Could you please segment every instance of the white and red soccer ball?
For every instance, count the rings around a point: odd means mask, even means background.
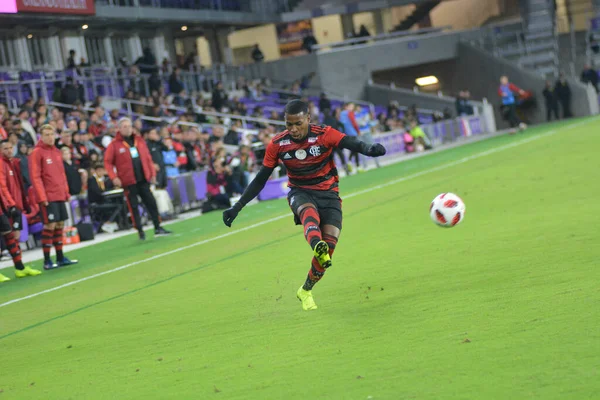
[[[442,227],[453,227],[460,223],[464,219],[465,209],[465,205],[461,198],[452,193],[442,193],[433,200],[430,207],[430,216],[434,223]]]

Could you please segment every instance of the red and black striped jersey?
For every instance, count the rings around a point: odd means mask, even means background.
[[[322,191],[331,190],[338,191],[339,176],[333,157],[333,149],[338,146],[340,142],[345,135],[329,126],[311,124],[306,138],[300,142],[294,141],[287,130],[275,136],[267,147],[263,163],[264,167],[275,168],[281,160],[285,166],[289,180],[288,186]]]

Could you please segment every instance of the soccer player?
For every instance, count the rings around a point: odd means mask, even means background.
[[[290,190],[288,200],[296,224],[304,226],[304,235],[314,254],[307,278],[297,292],[297,296],[304,310],[312,310],[317,308],[312,295],[312,289],[332,264],[331,259],[339,238],[342,226],[342,214],[338,186],[339,179],[332,152],[335,147],[345,149],[372,157],[382,156],[387,152],[381,144],[368,145],[355,137],[346,135],[330,127],[311,124],[307,102],[292,100],[285,106],[285,116],[286,130],[275,136],[267,146],[262,168],[235,205],[222,213],[224,222],[229,227],[246,204],[259,194],[279,162],[283,162],[287,170]]]
[[[0,159],[0,197],[2,204],[2,211],[0,217],[0,233],[4,237],[5,241],[14,263],[16,277],[20,278],[39,275],[41,272],[23,264],[19,243],[22,226],[22,212],[27,206],[27,199],[24,195],[23,181],[20,172],[18,160],[16,164],[13,164],[11,159],[13,150],[13,145],[7,140],[3,140],[0,145],[1,152]],[[0,283],[11,279],[1,274],[0,274]]]
[[[40,210],[44,226],[42,233],[42,243],[44,258],[44,269],[49,269],[76,264],[78,260],[71,260],[63,254],[63,233],[64,221],[68,219],[68,215],[66,203],[70,198],[68,185],[63,163],[61,151],[55,145],[56,130],[53,126],[46,124],[40,128],[41,139],[36,146],[29,158],[30,177],[36,198],[40,205]],[[56,264],[51,261],[50,253],[53,245],[56,251]]]
[[[141,222],[138,206],[138,194],[152,219],[155,230],[155,237],[171,234],[171,232],[161,227],[157,205],[154,197],[150,189],[150,184],[156,184],[156,172],[150,152],[143,138],[133,132],[132,121],[128,118],[121,118],[118,122],[118,132],[115,138],[108,146],[106,150],[104,161],[107,172],[115,187],[123,187],[126,195],[134,226],[138,230],[139,240],[145,240],[145,234]]]

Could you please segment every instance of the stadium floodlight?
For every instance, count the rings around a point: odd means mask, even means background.
[[[417,85],[422,86],[426,86],[433,85],[439,83],[439,81],[437,77],[432,75],[433,76],[428,76],[417,78],[415,81]]]
[[[181,29],[181,31],[187,31],[188,29],[188,27],[186,26],[182,26]]]
[[[86,24],[85,24],[84,25],[83,24],[81,28],[82,30],[86,30],[90,27]]]

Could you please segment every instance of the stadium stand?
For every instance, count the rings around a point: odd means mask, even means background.
[[[24,35],[0,41],[0,92],[2,136],[15,144],[15,155],[25,160],[36,140],[36,131],[44,122],[54,125],[59,135],[57,145],[70,147],[74,162],[81,172],[93,177],[106,145],[114,138],[118,118],[131,117],[136,132],[159,142],[155,150],[157,166],[165,170],[164,181],[158,189],[166,189],[173,206],[165,204],[166,218],[191,209],[209,211],[226,205],[212,202],[207,180],[218,160],[231,171],[223,183],[229,198],[238,196],[261,163],[264,147],[273,135],[284,128],[282,110],[289,99],[300,98],[309,102],[313,121],[340,126],[340,113],[349,102],[359,107],[355,111],[362,128],[388,147],[388,157],[427,149],[468,136],[492,132],[504,124],[496,93],[498,77],[507,73],[518,86],[541,92],[546,77],[558,77],[559,51],[555,21],[557,14],[548,3],[534,0],[522,1],[521,17],[489,26],[455,29],[445,24],[431,24],[440,1],[425,1],[386,12],[382,7],[394,7],[394,1],[350,2],[343,0],[324,2],[282,0],[277,2],[225,0],[102,0],[95,2],[97,18],[90,17],[90,24],[101,22],[108,28],[88,33],[84,27],[73,36],[70,19],[57,20],[57,36]],[[87,182],[84,178],[82,191],[70,201],[71,224],[92,223],[98,230],[104,221],[126,229],[129,225],[126,207],[114,206],[115,214],[97,219],[87,195]],[[257,44],[252,39],[230,49],[226,38],[233,31],[276,20],[264,29],[278,36],[279,44],[259,43],[265,54],[265,61],[248,64],[236,61]],[[598,108],[590,100],[589,88],[569,77],[575,115],[593,114]],[[258,200],[266,200],[286,195],[284,171],[276,172]],[[226,25],[230,28],[180,26],[184,12]],[[339,19],[339,35],[328,39],[318,27],[318,17]],[[138,32],[125,34],[115,29],[127,16],[140,22]],[[39,224],[32,214],[23,240],[33,246],[32,237],[39,237]],[[440,78],[439,86],[417,87],[413,73]],[[204,41],[209,62],[200,62],[198,34]],[[543,121],[544,109],[531,112],[527,122]],[[591,24],[588,48],[593,53],[596,27]],[[158,14],[165,20],[165,28],[157,33],[154,28]],[[296,51],[284,55],[288,41],[296,39]],[[123,194],[106,190],[108,199],[117,201]],[[346,173],[352,172],[343,155],[338,160]],[[296,25],[283,23],[307,18]],[[469,90],[470,96],[457,95]]]

